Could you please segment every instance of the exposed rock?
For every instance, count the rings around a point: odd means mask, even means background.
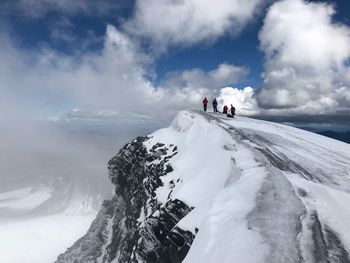
[[[177,147],[173,145],[168,145],[157,143],[147,150],[143,143],[150,138],[144,137],[139,137],[132,142],[124,146],[117,155],[108,162],[109,177],[115,186],[115,195],[113,199],[104,203],[102,208],[86,235],[80,239],[76,243],[57,259],[56,263],[70,262],[74,263],[101,262],[156,262],[163,263],[180,262],[185,256],[194,238],[193,234],[174,226],[192,210],[181,200],[170,200],[164,204],[157,201],[155,190],[163,184],[160,177],[174,170],[168,162],[177,152]]]

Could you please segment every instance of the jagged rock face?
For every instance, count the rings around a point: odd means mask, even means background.
[[[168,162],[177,152],[177,147],[173,145],[156,144],[149,150],[144,146],[144,142],[150,138],[146,137],[139,137],[132,142],[124,146],[116,156],[109,161],[108,166],[110,179],[115,186],[115,195],[113,199],[104,203],[102,208],[86,235],[80,239],[65,253],[58,257],[57,263],[66,262],[145,262],[174,263],[180,262],[185,256],[194,238],[192,233],[174,226],[192,209],[180,200],[169,200],[164,204],[160,203],[156,197],[155,190],[164,183],[159,178],[174,170]]]

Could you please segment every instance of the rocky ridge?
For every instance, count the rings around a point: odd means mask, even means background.
[[[350,263],[350,239],[348,235],[350,210],[346,207],[350,199],[350,147],[346,144],[321,136],[283,125],[240,117],[233,120],[217,114],[210,114],[193,111],[185,111],[179,113],[169,128],[160,130],[147,137],[139,137],[123,147],[117,155],[108,162],[109,178],[115,186],[115,195],[112,200],[105,201],[101,210],[86,235],[79,240],[56,260],[60,263],[100,262],[117,263],[125,262],[170,263],[183,263],[252,262],[259,263],[302,262],[315,263],[324,262]]]
[[[194,238],[192,233],[174,226],[192,209],[180,200],[170,200],[163,204],[157,200],[155,190],[164,183],[159,178],[174,170],[168,161],[177,154],[177,147],[173,145],[155,144],[149,151],[143,143],[150,137],[139,137],[122,148],[119,153],[108,162],[109,177],[115,186],[115,195],[112,200],[104,202],[101,210],[91,226],[87,234],[79,240],[63,254],[58,257],[56,263],[67,262],[133,262],[162,262],[166,263],[179,262],[184,258]],[[169,182],[170,189],[178,182]]]

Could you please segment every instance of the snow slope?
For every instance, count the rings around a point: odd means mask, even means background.
[[[191,213],[181,220],[177,225],[183,229],[194,231],[197,227],[199,231],[184,262],[230,262],[234,259],[238,262],[262,262],[263,257],[269,262],[298,262],[302,258],[311,262],[318,262],[320,255],[313,255],[309,244],[315,242],[312,232],[312,217],[316,214],[323,228],[330,228],[339,240],[346,251],[350,251],[350,208],[347,204],[350,200],[350,145],[306,131],[279,124],[237,116],[234,120],[221,115],[180,112],[170,128],[152,134],[152,139],[147,142],[152,145],[156,142],[168,144],[173,143],[179,147],[179,154],[171,160],[174,172],[162,178],[165,186],[158,189],[159,201],[166,202],[165,197],[171,192],[171,198],[181,200],[194,208]],[[182,183],[177,185],[171,190],[167,188],[168,182],[180,178]]]
[[[101,244],[94,247],[100,262],[156,262],[174,262],[196,263],[267,262],[271,263],[292,262],[350,262],[350,219],[350,145],[306,131],[284,125],[237,116],[233,120],[221,114],[212,114],[196,111],[181,111],[169,127],[157,131],[142,140],[137,139],[125,147],[111,162],[110,176],[116,187],[116,203],[111,202],[105,209],[111,212],[114,205],[125,206],[112,214],[100,214],[96,221],[107,222],[96,226],[74,246],[61,256],[58,262],[92,262],[83,257],[82,251],[92,260],[87,245],[102,234],[108,238],[98,240]],[[133,231],[131,235],[139,238],[128,238],[128,231]],[[188,242],[192,243],[188,251],[184,248]],[[140,163],[140,168],[135,165],[134,159]],[[130,203],[128,196],[135,193]],[[158,174],[152,174],[153,171],[164,171]],[[169,261],[167,249],[172,256]],[[118,170],[118,164],[125,165]]]
[[[210,203],[210,207],[198,224],[199,231],[184,262],[230,262],[234,259],[238,262],[299,262],[303,259],[307,262],[348,262],[350,247],[350,209],[347,205],[350,197],[350,145],[305,131],[287,126],[238,116],[233,120],[221,116],[204,115],[205,120],[224,129],[231,137],[230,153],[234,167],[231,173],[235,179],[225,185]],[[331,236],[339,242],[331,241]],[[320,236],[315,235],[318,231]]]

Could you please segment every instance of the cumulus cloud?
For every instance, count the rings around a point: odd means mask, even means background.
[[[68,56],[44,46],[29,52],[19,48],[5,35],[0,36],[3,44],[0,50],[0,84],[4,102],[0,106],[0,118],[23,117],[34,115],[50,114],[64,110],[69,111],[73,108],[82,109],[94,115],[102,111],[108,112],[131,113],[160,116],[164,115],[168,116],[184,108],[197,107],[204,96],[211,97],[218,94],[217,88],[232,84],[245,77],[248,72],[246,68],[224,63],[211,70],[191,69],[183,71],[171,72],[157,86],[151,81],[157,57],[152,53],[145,52],[142,37],[146,36],[166,48],[170,45],[194,44],[206,40],[214,40],[227,33],[238,33],[254,16],[263,0],[249,0],[244,2],[223,0],[214,4],[210,1],[155,1],[137,1],[133,17],[118,29],[111,25],[107,27],[102,49],[98,52],[84,50]],[[37,1],[27,0],[18,0],[4,6],[8,9],[15,8],[26,15],[35,18],[44,17],[50,10],[63,13],[62,19],[51,25],[51,39],[57,41],[75,42],[73,31],[75,26],[71,21],[68,15],[79,14],[104,14],[114,7],[112,1],[104,1],[98,4],[100,10],[95,10],[93,2],[79,1],[70,2],[65,0],[58,1],[44,0]],[[159,23],[162,17],[168,17],[164,23]],[[123,5],[127,1],[123,1],[117,5]]]
[[[250,87],[247,87],[243,89],[241,89],[230,87],[225,87],[220,90],[219,100],[218,101],[220,106],[226,105],[229,106],[232,104],[236,109],[237,114],[248,115],[256,115],[260,114],[259,108],[257,104],[256,100],[254,96],[254,89]]]
[[[155,23],[149,13],[148,6],[138,1],[134,16],[120,29],[108,25],[102,49],[98,52],[86,52],[68,56],[47,48],[43,48],[29,52],[16,48],[6,35],[0,35],[2,46],[0,50],[0,88],[3,95],[0,99],[0,118],[47,113],[77,108],[94,116],[120,116],[127,112],[134,116],[169,116],[184,108],[198,107],[203,97],[219,96],[220,104],[234,104],[242,114],[259,115],[294,115],[345,114],[349,113],[350,97],[350,71],[349,67],[350,49],[350,31],[348,26],[333,22],[334,7],[328,4],[304,2],[303,0],[283,0],[275,3],[269,9],[259,36],[261,47],[266,57],[264,80],[263,86],[257,91],[250,88],[241,89],[221,87],[234,85],[248,74],[247,68],[225,63],[221,64],[208,72],[198,68],[169,72],[158,86],[151,82],[157,57],[152,53],[145,53],[144,43],[134,36],[146,36],[166,48],[170,45],[190,45],[205,40],[213,40],[228,32],[236,32],[250,21],[261,1],[246,1],[236,17],[237,1],[223,1],[207,19],[199,19],[212,4],[205,1],[194,1],[160,2],[156,1],[149,4],[158,3],[154,11],[154,18],[160,19],[160,14],[174,22]],[[63,20],[61,26],[73,26]],[[180,10],[183,16],[176,16]]]
[[[205,41],[214,41],[225,34],[236,34],[253,19],[262,3],[267,1],[259,0],[247,0],[243,1],[237,0],[222,0],[218,1],[204,0],[189,0],[185,1],[181,0],[174,1],[170,0],[140,0],[136,2],[135,14],[133,18],[124,25],[127,31],[133,34],[150,38],[157,48],[162,50],[171,45],[187,45],[196,44]]]
[[[257,94],[258,105],[266,109],[280,109],[280,113],[299,114],[336,114],[350,109],[349,95],[350,91],[349,67],[350,51],[350,28],[346,25],[334,22],[332,17],[335,13],[334,6],[324,3],[305,2],[304,0],[282,0],[271,6],[267,14],[259,36],[261,47],[266,57],[264,79],[263,86]]]
[[[73,108],[85,109],[91,112],[98,112],[102,109],[106,112],[116,112],[125,116],[130,113],[145,115],[162,116],[168,117],[181,109],[199,106],[203,96],[210,96],[215,93],[214,86],[221,86],[237,81],[244,76],[247,70],[233,65],[221,64],[218,68],[207,72],[197,69],[171,74],[160,86],[156,86],[149,80],[148,75],[154,64],[153,58],[142,51],[139,46],[126,35],[112,26],[108,26],[103,48],[100,53],[86,53],[82,56],[66,56],[48,49],[42,49],[36,52],[27,53],[23,50],[15,49],[7,37],[7,45],[0,49],[2,59],[0,63],[0,83],[2,94],[7,94],[4,99],[9,102],[1,105],[0,117],[8,118],[10,114],[22,117],[26,115],[51,114],[55,111],[69,110]]]
[[[106,108],[130,110],[140,110],[140,104],[144,105],[141,98],[147,95],[148,87],[153,88],[143,79],[145,64],[150,63],[149,58],[141,53],[127,37],[112,26],[108,26],[103,50],[100,54],[86,53],[82,56],[65,56],[49,49],[42,49],[36,52],[28,52],[14,48],[10,40],[0,51],[3,59],[0,63],[1,87],[8,95],[5,100],[12,100],[7,106],[15,105],[11,108],[22,108],[21,112],[37,113],[51,107],[73,107],[77,106],[83,108]]]

